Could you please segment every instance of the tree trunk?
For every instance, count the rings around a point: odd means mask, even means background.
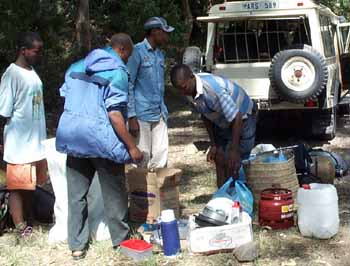
[[[185,23],[187,30],[184,34],[184,40],[183,38],[184,43],[184,47],[190,46],[189,45],[190,41],[193,27],[193,18],[190,5],[188,0],[181,0],[182,4],[183,11],[183,15],[185,20]]]
[[[91,37],[90,30],[89,9],[89,0],[78,0],[79,4],[78,15],[76,25],[76,35],[79,52],[83,55],[90,51],[91,47]]]

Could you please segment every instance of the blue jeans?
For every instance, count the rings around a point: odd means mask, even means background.
[[[216,167],[217,185],[219,189],[226,181],[230,177],[238,178],[238,176],[233,176],[234,174],[230,168],[228,164],[228,159],[229,151],[232,141],[232,128],[223,129],[218,127],[214,125],[213,129],[214,133],[214,140],[216,145],[219,149],[216,155]],[[248,159],[251,151],[255,144],[256,118],[256,114],[252,115],[248,115],[247,119],[243,120],[243,125],[241,133],[240,142],[240,154],[241,160]]]
[[[240,151],[242,160],[249,158],[251,150],[253,149],[255,144],[256,124],[256,115],[249,115],[243,122],[243,126],[241,134],[240,143]],[[213,132],[214,130],[214,140],[216,145],[221,147],[225,152],[226,155],[232,139],[232,129],[231,127],[223,129],[218,127],[219,126],[214,125]]]
[[[68,197],[68,242],[69,246],[72,251],[86,249],[89,239],[88,212],[87,195],[95,173],[97,171],[103,199],[106,218],[110,233],[113,246],[118,246],[126,237],[129,231],[129,227],[127,223],[128,201],[128,196],[125,183],[125,171],[124,164],[118,164],[110,160],[99,158],[79,158],[67,156],[67,175]]]

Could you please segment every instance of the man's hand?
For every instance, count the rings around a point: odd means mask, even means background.
[[[143,155],[139,149],[137,147],[133,138],[129,133],[126,127],[125,122],[125,121],[122,114],[118,111],[112,111],[108,113],[108,114],[113,127],[115,130],[118,136],[125,144],[128,150],[132,160],[135,162],[142,160]]]
[[[239,177],[239,171],[241,164],[240,156],[240,152],[238,148],[232,147],[229,151],[228,162],[229,174],[233,176],[236,179],[240,178]]]
[[[130,134],[134,137],[137,138],[139,134],[139,124],[136,117],[132,117],[128,119],[128,125]]]
[[[207,154],[207,161],[211,163],[214,163],[216,158],[217,149],[216,146],[210,146],[209,150]]]
[[[134,147],[129,150],[129,153],[133,161],[134,162],[136,163],[141,161],[143,159],[143,155],[141,151],[137,148],[137,146]]]

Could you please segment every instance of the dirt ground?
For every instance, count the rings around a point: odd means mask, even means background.
[[[13,233],[7,233],[0,237],[0,265],[187,265],[231,265],[264,266],[350,266],[350,233],[349,229],[350,215],[349,205],[350,175],[336,180],[339,199],[339,210],[341,223],[339,232],[334,238],[327,240],[320,240],[301,237],[297,227],[286,230],[274,230],[262,229],[255,223],[253,224],[254,238],[259,247],[259,257],[256,261],[242,264],[238,263],[232,253],[219,254],[208,256],[191,256],[186,250],[175,260],[165,260],[161,253],[157,253],[150,259],[141,263],[136,263],[125,257],[118,251],[112,251],[110,241],[105,241],[92,244],[85,259],[80,262],[73,262],[66,244],[52,245],[47,244],[47,226],[36,226],[34,236],[26,242],[19,241]],[[207,145],[206,136],[202,130],[198,128],[197,117],[192,114],[182,100],[173,95],[169,96],[177,98],[168,106],[171,113],[169,121],[170,148],[169,155],[169,167],[182,168],[183,174],[180,190],[180,198],[183,216],[197,212],[202,209],[215,190],[215,176],[213,166],[205,162],[205,152]],[[338,125],[338,133],[335,139],[329,142],[319,142],[310,140],[304,141],[313,146],[320,146],[328,150],[338,151],[350,162],[350,117],[339,118]],[[268,138],[259,139],[259,143],[271,143],[278,147],[297,143],[303,141],[292,134],[288,136],[282,136],[277,132],[271,132]]]

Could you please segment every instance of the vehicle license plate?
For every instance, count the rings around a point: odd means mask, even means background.
[[[259,10],[274,9],[278,8],[278,2],[276,1],[260,1],[258,2],[250,2],[242,3],[242,9],[244,10],[248,10],[250,11],[255,10]]]

